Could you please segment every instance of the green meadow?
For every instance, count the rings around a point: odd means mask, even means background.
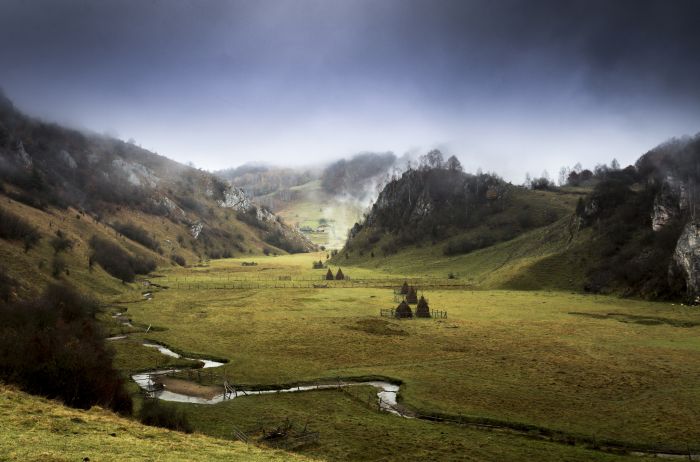
[[[681,452],[700,442],[700,312],[694,307],[559,291],[529,290],[422,289],[432,309],[448,311],[448,319],[397,320],[378,316],[381,309],[396,306],[393,290],[379,287],[275,288],[280,280],[321,280],[326,270],[311,270],[312,261],[325,258],[325,254],[250,258],[257,266],[242,266],[243,259],[216,260],[204,267],[166,270],[150,280],[163,286],[187,279],[200,281],[202,289],[154,288],[151,301],[134,291],[115,300],[115,310],[125,311],[135,325],[154,326],[150,332],[131,334],[131,339],[146,338],[190,354],[229,359],[229,363],[212,373],[214,385],[226,378],[239,386],[269,386],[341,378],[382,377],[402,383],[398,402],[408,411],[503,424],[508,428],[535,428],[569,436],[573,446],[524,437],[509,431],[489,431],[475,427],[405,419],[367,408],[368,390],[355,389],[356,398],[333,390],[242,398],[216,405],[183,405],[198,432],[233,439],[231,427],[247,430],[289,419],[322,432],[320,443],[298,450],[311,456],[336,460],[389,460],[406,451],[403,457],[469,460],[603,460],[620,457],[587,448],[598,443]],[[164,365],[165,360],[116,342],[118,366],[126,372]],[[404,276],[367,265],[341,267],[350,279],[379,280]],[[227,279],[258,281],[255,289],[212,289]],[[421,271],[406,271],[406,276],[446,277],[443,267],[431,273],[427,263]]]

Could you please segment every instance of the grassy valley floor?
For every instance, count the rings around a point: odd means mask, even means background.
[[[478,417],[538,426],[597,441],[615,441],[632,446],[681,451],[700,440],[700,405],[700,312],[692,307],[553,291],[455,290],[424,290],[432,308],[449,311],[447,320],[397,320],[379,317],[379,309],[396,306],[391,288],[273,288],[281,279],[320,278],[324,270],[311,270],[311,263],[318,255],[256,258],[257,266],[243,267],[240,260],[220,260],[205,268],[175,270],[154,282],[186,277],[214,281],[229,276],[258,280],[256,289],[169,289],[156,291],[152,300],[141,300],[139,293],[131,297],[127,314],[139,325],[152,325],[164,329],[131,336],[159,341],[184,352],[230,359],[230,363],[212,373],[214,383],[222,383],[224,370],[228,380],[240,385],[273,385],[340,377],[381,376],[402,381],[400,400],[405,407],[424,412]],[[321,432],[321,443],[300,451],[333,460],[394,460],[414,453],[417,459],[433,452],[438,460],[587,460],[614,456],[577,447],[528,439],[520,436],[400,418],[367,409],[364,391],[357,400],[343,393],[329,391],[242,398],[215,406],[185,405],[198,431],[231,439],[230,425],[249,430],[259,424],[272,425],[290,417]],[[131,354],[119,345],[118,362],[125,371],[147,368],[148,358]],[[386,278],[388,272],[344,266],[343,271],[352,278]]]

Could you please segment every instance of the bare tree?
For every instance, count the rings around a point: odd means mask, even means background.
[[[448,159],[446,163],[446,168],[451,171],[459,171],[459,172],[463,171],[462,165],[461,164],[459,160],[453,155],[448,158]]]

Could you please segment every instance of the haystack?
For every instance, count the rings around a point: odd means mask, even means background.
[[[418,300],[417,294],[417,290],[412,286],[410,286],[407,294],[406,295],[406,302],[409,304],[416,304]]]
[[[426,318],[431,318],[429,306],[427,300],[422,296],[421,296],[418,302],[415,315],[417,316],[415,317]]]
[[[405,281],[402,286],[400,290],[400,294],[403,295],[407,295],[409,290],[409,286],[407,282],[408,281]]]
[[[329,268],[326,274],[325,280],[334,280],[334,276],[330,268]]]
[[[335,279],[338,280],[344,280],[345,278],[344,273],[343,275],[342,269],[339,268],[336,274]]]
[[[395,312],[395,317],[398,318],[411,318],[414,316],[410,307],[406,302],[407,301],[402,301],[396,309]]]

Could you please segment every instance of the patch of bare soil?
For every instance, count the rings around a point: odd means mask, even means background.
[[[221,386],[210,385],[210,386],[201,385],[191,381],[165,376],[158,376],[157,382],[162,383],[166,390],[176,393],[208,399],[212,399],[214,397],[223,393],[223,387]]]

